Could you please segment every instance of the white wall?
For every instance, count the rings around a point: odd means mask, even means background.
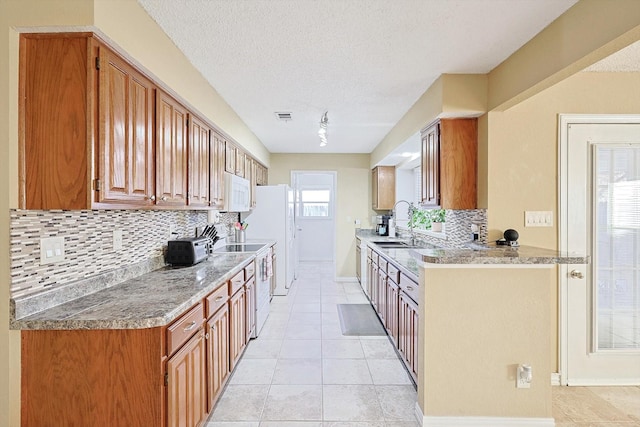
[[[396,169],[396,203],[401,200],[405,200],[409,202],[414,202],[415,187],[414,182],[414,174],[412,169]],[[408,221],[408,207],[406,203],[400,203],[396,209],[396,225],[406,226]]]

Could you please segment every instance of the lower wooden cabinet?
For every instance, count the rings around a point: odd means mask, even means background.
[[[414,380],[417,381],[418,361],[418,305],[404,292],[400,290],[399,297],[398,324],[398,348],[403,360]]]
[[[207,393],[205,372],[206,368],[206,354],[207,350],[204,331],[200,329],[177,353],[168,360],[166,384],[167,388],[167,427],[197,426],[204,420],[207,414]]]
[[[245,286],[246,300],[246,328],[245,333],[246,335],[245,342],[248,343],[252,336],[255,330],[256,326],[256,296],[255,277],[251,277],[247,282]]]
[[[226,303],[207,321],[208,336],[207,341],[208,393],[208,412],[211,412],[230,374],[229,339],[229,309]]]
[[[407,369],[415,381],[417,381],[418,359],[418,306],[416,302],[418,289],[418,284],[403,273],[394,265],[374,250],[368,248],[367,269],[367,289],[372,306],[378,315],[389,336],[396,346]]]
[[[229,303],[230,315],[230,369],[233,370],[242,354],[246,345],[246,326],[247,322],[246,313],[246,291],[245,287],[241,287],[231,298]]]

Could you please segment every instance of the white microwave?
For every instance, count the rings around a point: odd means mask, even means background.
[[[225,196],[224,211],[231,212],[246,212],[250,210],[250,181],[236,175],[225,172]]]

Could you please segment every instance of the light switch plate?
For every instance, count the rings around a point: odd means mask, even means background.
[[[65,260],[64,237],[53,237],[49,238],[44,238],[40,239],[40,265],[44,265],[59,262]]]
[[[553,211],[525,211],[525,227],[553,227]]]

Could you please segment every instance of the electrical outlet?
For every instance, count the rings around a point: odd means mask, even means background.
[[[44,238],[40,239],[40,264],[43,265],[47,264],[56,263],[64,260],[65,258],[64,237],[54,237],[50,238]]]
[[[516,388],[530,388],[532,380],[532,371],[531,366],[526,364],[522,364],[517,367],[516,380]]]
[[[553,227],[553,211],[525,211],[525,227]]]
[[[123,249],[122,230],[122,229],[117,228],[113,230],[113,250],[115,251],[119,251]]]

